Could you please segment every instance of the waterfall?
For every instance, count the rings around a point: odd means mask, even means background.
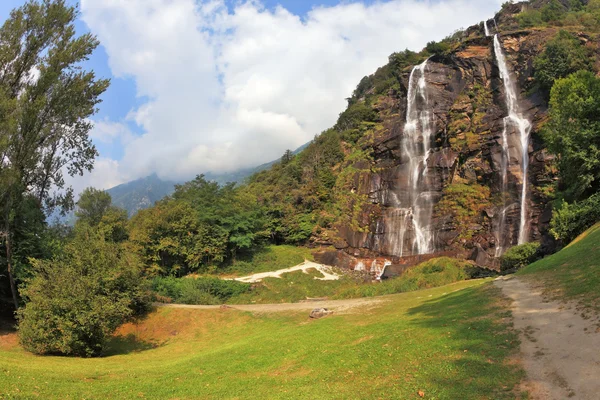
[[[487,21],[484,21],[484,28],[485,36],[487,37],[491,36],[487,23]]]
[[[434,251],[433,238],[431,230],[431,220],[433,209],[433,203],[431,197],[427,173],[427,161],[430,153],[433,134],[432,114],[428,99],[426,78],[427,61],[414,67],[410,75],[407,102],[406,119],[402,149],[403,158],[408,161],[408,186],[406,192],[408,204],[400,204],[406,210],[402,213],[405,218],[411,217],[414,239],[412,245],[412,254],[428,254]],[[402,223],[400,231],[400,256],[404,255],[403,239],[410,224]]]
[[[509,72],[503,50],[497,34],[494,37],[494,50],[498,66],[505,90],[505,99],[508,112],[508,116],[504,118],[504,127],[502,137],[502,173],[503,197],[506,192],[508,163],[510,156],[508,142],[508,130],[511,126],[517,130],[520,138],[522,183],[521,182],[520,218],[518,244],[528,242],[527,221],[528,170],[529,164],[529,156],[528,152],[529,144],[529,137],[531,129],[531,123],[521,114],[517,94],[516,85]],[[506,204],[504,204],[499,225],[499,236],[501,236],[505,221]],[[501,243],[496,250],[497,255],[503,251]],[[501,237],[498,242],[502,242]]]

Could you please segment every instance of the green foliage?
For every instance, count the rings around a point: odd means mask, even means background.
[[[536,242],[532,242],[512,247],[503,254],[500,259],[501,271],[516,271],[534,262],[540,258],[540,244]]]
[[[288,245],[281,245],[279,246],[272,245],[265,246],[257,251],[232,261],[232,263],[225,268],[219,271],[227,274],[246,275],[256,273],[279,270],[300,264],[306,260],[313,261],[314,259],[311,249],[307,248]]]
[[[85,70],[81,63],[90,56],[99,43],[92,34],[76,35],[75,22],[78,16],[78,9],[74,6],[68,6],[64,0],[48,1],[29,1],[12,11],[9,18],[0,26],[0,64],[2,68],[2,78],[0,82],[0,152],[2,159],[0,163],[0,224],[5,241],[1,275],[8,275],[15,308],[18,304],[11,249],[16,230],[16,217],[21,203],[31,196],[36,197],[38,209],[46,206],[49,210],[57,206],[68,208],[72,207],[72,191],[68,188],[58,195],[65,186],[64,172],[74,176],[92,168],[96,152],[88,133],[93,126],[88,118],[94,114],[101,95],[109,85],[109,80],[97,79],[93,72]]]
[[[589,50],[583,45],[579,39],[569,32],[561,30],[553,39],[546,44],[544,52],[534,59],[535,79],[543,93],[549,96],[552,87],[555,81],[579,70],[590,70],[592,66]]]
[[[443,191],[443,197],[436,206],[435,211],[437,215],[444,216],[451,216],[455,228],[459,233],[459,238],[471,238],[474,232],[471,226],[478,223],[483,210],[491,205],[490,200],[490,191],[489,187],[476,184],[454,183],[445,187]]]
[[[592,226],[600,220],[600,193],[596,193],[588,198],[572,204],[563,201],[560,206],[554,210],[551,222],[551,232],[556,239],[560,240],[564,243],[568,243],[573,240],[587,229]]]
[[[262,208],[255,197],[248,191],[236,189],[233,184],[221,186],[214,182],[206,181],[202,175],[184,185],[178,185],[173,195],[158,203],[154,207],[141,211],[132,218],[129,225],[130,238],[134,248],[144,261],[147,273],[154,275],[170,275],[181,276],[191,272],[206,271],[211,265],[222,265],[241,252],[248,252],[259,247],[268,235],[265,226],[267,222]]]
[[[377,114],[373,108],[363,102],[358,102],[351,105],[342,113],[340,115],[335,127],[339,132],[358,130],[363,122],[373,122],[377,121]],[[358,139],[357,137],[354,141]]]
[[[93,227],[97,227],[104,214],[111,208],[111,196],[107,192],[90,187],[82,192],[77,203],[77,208],[75,214],[77,216],[78,220]]]
[[[448,41],[444,41],[438,42],[432,41],[427,43],[426,48],[425,48],[428,53],[432,55],[441,55],[446,53],[451,49],[451,45]]]
[[[520,27],[524,28],[528,28],[543,25],[542,13],[538,10],[531,9],[533,10],[528,10],[524,11],[517,16],[517,19]]]
[[[558,0],[550,0],[541,10],[541,17],[544,22],[553,22],[561,20],[564,16],[567,10]]]
[[[343,275],[339,280],[323,281],[314,278],[323,277],[319,271],[309,270],[305,273],[298,271],[284,274],[279,278],[266,278],[251,291],[236,297],[232,297],[228,302],[235,304],[296,302],[308,298],[327,297],[337,299],[368,297],[412,291],[440,286],[468,279],[469,275],[468,271],[470,264],[466,262],[445,257],[431,260],[409,269],[399,277],[378,282]]]
[[[149,309],[149,296],[140,272],[139,261],[120,246],[105,241],[103,236],[87,228],[83,227],[74,240],[66,246],[63,253],[49,261],[37,260],[33,261],[35,274],[22,294],[28,301],[19,312],[19,338],[24,348],[37,354],[58,354],[88,357],[100,355],[105,348],[108,338],[118,326],[132,317]]]
[[[409,269],[399,277],[382,281],[381,283],[373,284],[360,285],[343,290],[336,294],[334,298],[349,298],[378,296],[399,293],[408,292],[441,286],[464,280],[469,279],[469,275],[467,271],[471,265],[466,262],[446,257],[442,257],[427,261]]]
[[[249,292],[251,285],[233,280],[225,280],[214,277],[201,276],[199,277],[176,278],[172,277],[155,277],[152,282],[152,290],[162,298],[176,303],[187,304],[221,304],[226,302],[231,298]]]
[[[581,201],[599,190],[600,184],[600,79],[588,71],[579,71],[566,78],[556,81],[552,89],[550,103],[550,120],[546,125],[543,131],[543,137],[550,151],[558,156],[558,168],[561,181],[560,189],[564,191],[567,201]]]

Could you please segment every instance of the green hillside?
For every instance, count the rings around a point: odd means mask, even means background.
[[[600,310],[600,224],[597,224],[582,234],[570,244],[559,252],[545,258],[530,265],[518,273],[526,278],[534,278],[537,282],[541,280],[549,293],[568,300],[577,300],[586,306]]]

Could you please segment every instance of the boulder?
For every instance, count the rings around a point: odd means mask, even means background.
[[[315,319],[317,319],[325,317],[333,313],[333,311],[329,310],[326,308],[316,308],[312,310],[310,314],[310,318]]]

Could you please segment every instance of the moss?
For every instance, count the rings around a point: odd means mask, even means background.
[[[489,187],[477,184],[466,184],[462,182],[450,184],[444,188],[442,198],[435,208],[436,215],[443,216],[451,215],[453,221],[455,230],[459,233],[459,239],[468,239],[472,237],[475,232],[472,228],[472,225],[482,222],[482,211],[491,205],[490,198],[490,191]]]

